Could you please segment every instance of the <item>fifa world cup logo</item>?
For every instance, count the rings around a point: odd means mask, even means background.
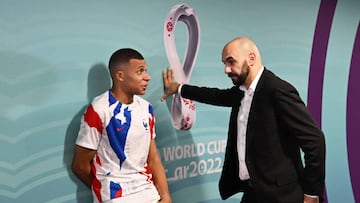
[[[173,69],[175,78],[179,83],[186,84],[188,83],[192,72],[197,55],[200,41],[200,26],[195,12],[192,8],[185,4],[180,4],[174,6],[167,15],[164,26],[164,41],[167,57],[171,68]],[[177,129],[186,130],[190,129],[193,125],[196,118],[196,109],[194,101],[188,99],[182,98],[179,94],[175,94],[172,99],[171,110],[171,117],[173,126]],[[186,51],[183,62],[181,63],[178,55],[175,43],[175,28],[178,21],[185,23],[188,30],[188,38]]]

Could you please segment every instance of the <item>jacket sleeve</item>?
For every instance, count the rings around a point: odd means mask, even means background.
[[[222,89],[205,87],[201,87],[189,85],[184,84],[181,89],[181,96],[185,98],[197,101],[202,103],[214,105],[218,106],[222,106],[229,107],[233,106],[234,102],[240,102],[242,97],[243,97],[243,92],[238,88],[234,86],[234,87],[227,89]]]
[[[275,100],[274,100],[277,110],[277,116],[283,122],[291,136],[293,136],[304,153],[304,159],[305,167],[304,165],[303,188],[305,194],[316,195],[322,198],[325,181],[325,139],[323,133],[314,120],[299,95],[296,89],[290,85],[275,90]]]

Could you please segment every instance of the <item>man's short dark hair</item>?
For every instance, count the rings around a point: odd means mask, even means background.
[[[119,67],[128,63],[129,63],[130,59],[138,59],[143,60],[144,58],[139,52],[133,49],[129,48],[123,48],[114,52],[110,58],[109,61],[108,67],[110,72],[114,71],[115,70]]]

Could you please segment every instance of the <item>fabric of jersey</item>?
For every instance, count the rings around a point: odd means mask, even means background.
[[[97,151],[91,164],[93,176],[92,187],[94,202],[102,202],[136,193],[143,190],[154,187],[152,180],[152,175],[147,163],[150,141],[156,137],[154,129],[155,119],[152,105],[141,97],[135,95],[131,104],[123,104],[114,98],[110,91],[107,91],[95,98],[88,107],[82,118],[79,133],[76,142],[77,145]]]

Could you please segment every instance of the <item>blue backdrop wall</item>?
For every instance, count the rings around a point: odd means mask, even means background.
[[[194,0],[178,1],[143,0],[131,1],[110,0],[104,1],[89,0],[67,1],[40,0],[24,1],[0,0],[0,196],[0,202],[68,203],[81,202],[91,202],[91,193],[69,170],[74,145],[81,117],[85,107],[93,97],[110,87],[107,65],[110,54],[118,48],[129,47],[137,49],[145,56],[152,79],[148,91],[144,97],[154,105],[157,122],[156,128],[159,151],[166,169],[169,184],[174,203],[210,203],[221,202],[217,188],[218,180],[222,166],[228,126],[229,109],[196,103],[197,109],[197,121],[190,131],[174,130],[170,120],[170,102],[160,102],[162,91],[161,71],[168,66],[163,39],[165,16],[174,5],[186,3],[196,11],[200,22],[201,32],[200,48],[190,82],[197,85],[228,87],[232,84],[223,72],[220,54],[224,44],[238,35],[247,35],[256,41],[262,53],[264,65],[297,87],[301,95],[326,135],[327,150],[326,175],[326,196],[328,202],[360,202],[359,115],[360,94],[358,90],[360,74],[360,0],[266,1],[256,0],[198,1]],[[177,50],[185,50],[187,37],[185,25],[179,24],[176,28]],[[224,202],[239,202],[239,194]]]

